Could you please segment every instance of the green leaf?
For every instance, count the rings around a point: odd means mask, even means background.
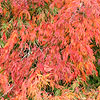
[[[0,42],[0,44],[2,48],[3,48],[5,44],[4,43],[1,39]]]
[[[55,93],[55,96],[60,96],[61,94],[61,90],[59,89],[57,89]]]
[[[53,13],[54,15],[58,14],[58,9],[55,7],[54,6]]]
[[[2,29],[6,29],[7,28],[7,24],[5,23],[3,23],[2,28]]]

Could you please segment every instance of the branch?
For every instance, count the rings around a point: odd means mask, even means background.
[[[6,92],[0,97],[1,98],[8,94],[13,88],[15,85],[13,83],[13,86]]]

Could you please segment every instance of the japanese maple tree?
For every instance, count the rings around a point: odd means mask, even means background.
[[[48,92],[46,92],[47,87],[54,89],[55,87],[63,90],[63,86],[59,85],[59,81],[63,81],[64,85],[70,83],[80,77],[83,82],[86,82],[87,77],[94,74],[99,75],[94,64],[95,60],[94,53],[92,49],[91,50],[92,45],[90,45],[91,39],[95,39],[96,45],[100,46],[100,0],[1,0],[0,3],[0,46],[0,84],[0,88],[2,93],[1,98],[7,96],[12,100],[28,100],[28,98],[32,98],[32,100],[43,100],[41,99],[47,100],[47,98],[51,100],[66,100],[67,98],[71,100],[71,98],[62,91],[62,95],[56,97]],[[72,94],[78,98],[80,98],[76,94]]]

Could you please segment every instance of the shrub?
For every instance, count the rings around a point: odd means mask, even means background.
[[[1,97],[10,98],[10,100],[39,100],[48,100],[48,99],[52,100],[54,99],[59,100],[81,98],[81,94],[78,96],[77,94],[78,88],[73,88],[77,90],[74,93],[69,90],[63,88],[68,84],[74,83],[79,84],[86,81],[89,75],[99,75],[94,64],[96,60],[93,51],[91,47],[91,39],[95,38],[96,45],[100,45],[100,27],[99,23],[100,19],[100,5],[99,7],[100,2],[96,0],[38,0],[1,0],[0,3],[0,46],[1,44],[0,51],[0,74],[1,78],[0,81],[1,93]],[[79,87],[76,84],[75,87]],[[75,81],[81,79],[77,82]],[[99,100],[99,95],[97,99]]]

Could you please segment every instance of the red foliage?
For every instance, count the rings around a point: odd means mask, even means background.
[[[44,98],[47,94],[43,91],[39,91],[43,88],[45,89],[48,84],[53,88],[55,87],[53,86],[59,87],[58,82],[60,80],[62,80],[66,83],[70,82],[79,76],[82,80],[86,82],[86,76],[93,74],[94,70],[97,76],[97,72],[95,67],[93,63],[95,59],[93,52],[90,46],[91,38],[95,38],[97,44],[100,45],[100,17],[100,9],[99,2],[96,1],[98,0],[67,0],[30,0],[11,0],[11,6],[12,4],[11,10],[14,18],[13,23],[13,27],[8,40],[5,36],[5,31],[2,39],[4,40],[6,44],[5,44],[4,48],[0,48],[0,71],[4,70],[0,75],[2,77],[0,80],[0,87],[1,85],[3,93],[12,94],[13,98],[11,96],[11,100],[15,100],[14,97],[17,100],[27,100],[27,94],[30,98],[31,97],[35,96],[36,100],[39,96],[41,100],[41,93],[44,93]],[[49,20],[45,21],[45,10],[39,15],[40,14],[35,15],[31,15],[31,12],[29,8],[31,3],[32,4],[32,8],[36,9],[39,5],[40,6],[44,7],[46,2],[47,3],[49,7],[48,9],[55,7],[58,9],[58,14],[54,15],[51,14],[49,9],[48,16]],[[2,10],[0,5],[0,13],[2,13],[5,18],[5,14],[9,11],[3,9]],[[41,21],[42,22],[38,25],[36,24],[37,20]],[[28,25],[23,22],[23,20],[27,21]],[[11,79],[11,84],[9,81],[9,76]],[[34,63],[36,63],[36,67],[35,68]],[[10,25],[7,29],[9,30]],[[18,46],[15,48],[16,44]],[[4,78],[4,80],[1,79]],[[17,19],[19,18],[20,20]]]

